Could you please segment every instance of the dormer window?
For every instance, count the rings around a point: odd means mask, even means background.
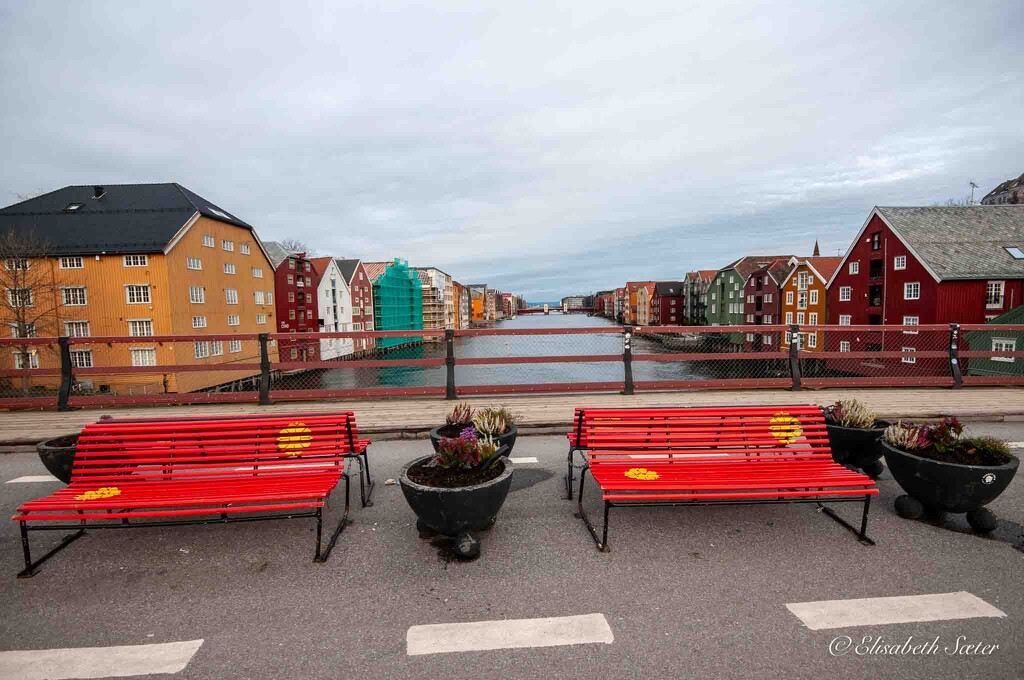
[[[1018,247],[1006,247],[1005,250],[1015,259],[1019,260],[1024,259],[1024,252]]]
[[[72,213],[78,211],[84,204],[78,202],[68,204],[64,209],[64,212]]]

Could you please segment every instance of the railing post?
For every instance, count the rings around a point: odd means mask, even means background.
[[[962,375],[961,366],[959,360],[959,349],[960,327],[959,323],[951,323],[949,335],[949,358],[951,375],[953,380],[953,388],[960,388],[962,385]]]
[[[69,342],[69,337],[63,336],[58,338],[59,351],[61,368],[61,378],[58,392],[57,405],[58,411],[68,411],[73,410],[69,405],[69,399],[74,382],[73,369],[71,362]]]
[[[261,371],[259,381],[259,405],[268,405],[272,404],[269,394],[271,383],[271,367],[268,348],[269,333],[263,332],[258,335],[258,339],[260,351],[260,367]]]
[[[632,367],[632,353],[631,342],[633,331],[632,326],[623,326],[623,354],[624,376],[624,389],[622,394],[627,395],[634,395],[634,385]]]
[[[456,400],[455,367],[454,334],[454,329],[445,329],[446,357],[446,400]]]
[[[799,356],[800,344],[799,325],[794,324],[789,327],[791,335],[789,349],[789,360],[792,382],[791,391],[799,391],[801,388],[801,383],[802,377]]]

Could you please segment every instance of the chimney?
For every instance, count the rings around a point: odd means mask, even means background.
[[[94,199],[98,199],[102,197],[105,193],[105,188],[102,186],[94,186]]]

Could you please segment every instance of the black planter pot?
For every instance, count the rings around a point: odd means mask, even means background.
[[[889,422],[880,420],[875,423],[877,427],[868,429],[845,427],[826,422],[833,459],[838,463],[859,468],[872,477],[876,477],[884,470],[880,460],[884,452],[880,445],[881,437],[888,426]]]
[[[1007,464],[996,466],[981,466],[943,462],[921,457],[895,448],[880,440],[887,465],[894,478],[913,500],[933,511],[959,513],[968,513],[967,520],[977,529],[990,529],[994,527],[994,516],[981,508],[997,498],[1007,487],[1012,480],[1019,466],[1019,460],[1015,457]],[[904,517],[915,517],[921,514],[916,503],[897,498],[897,509]]]
[[[486,529],[492,525],[509,492],[514,468],[510,461],[504,456],[499,464],[504,466],[502,473],[496,478],[481,484],[466,487],[448,488],[431,487],[419,484],[409,479],[408,472],[411,467],[428,460],[433,456],[425,456],[406,463],[400,474],[399,482],[406,500],[417,516],[419,524],[445,536],[457,536],[468,532]]]
[[[70,483],[72,468],[75,456],[78,434],[64,435],[37,444],[37,452],[41,461],[49,472],[65,484]]]
[[[447,434],[443,434],[450,426],[446,425],[442,425],[431,430],[429,435],[435,452],[439,451],[440,442],[442,438],[446,437],[451,438],[457,437],[460,431],[471,425],[454,426],[459,429]],[[499,447],[506,447],[506,451],[505,455],[510,455],[515,443],[517,436],[517,429],[516,425],[512,424],[508,432],[498,437],[496,441]]]

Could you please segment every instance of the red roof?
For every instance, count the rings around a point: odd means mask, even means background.
[[[388,266],[392,265],[392,262],[364,262],[362,264],[369,280],[372,282],[385,272]]]
[[[828,282],[840,264],[843,258],[840,256],[832,257],[814,257],[806,258],[805,262],[812,266],[825,281]]]

